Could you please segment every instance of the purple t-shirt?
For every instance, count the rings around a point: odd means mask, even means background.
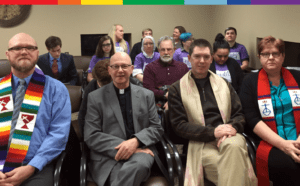
[[[242,61],[247,60],[249,60],[249,56],[246,49],[244,45],[238,43],[234,43],[236,44],[231,48],[230,49],[229,57],[233,58],[234,59],[241,65],[242,65]]]
[[[154,54],[152,58],[146,58],[143,54],[142,52],[138,54],[135,59],[133,74],[132,75],[133,77],[137,75],[138,74],[143,74],[144,68],[145,70],[146,65],[160,58],[160,54],[158,52],[154,52]]]
[[[176,49],[174,53],[173,58],[175,61],[179,61],[185,63],[189,69],[189,70],[192,68],[191,64],[188,59],[188,52],[184,51],[186,50],[179,48],[177,49]]]
[[[121,46],[120,48],[119,42],[116,42],[115,46],[116,50],[115,52],[125,52],[123,48]],[[130,54],[130,47],[128,42],[126,41],[125,40],[127,47],[127,54]]]
[[[108,59],[111,57],[107,57],[99,58],[95,55],[93,55],[90,62],[88,70],[88,73],[92,73],[92,70],[97,62],[101,60]]]
[[[231,83],[232,82],[231,77],[227,64],[225,63],[222,65],[218,65],[220,64],[215,63],[216,73],[218,75],[221,77],[222,77],[227,80],[227,81]]]

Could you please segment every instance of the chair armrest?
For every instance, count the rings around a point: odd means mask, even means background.
[[[87,165],[87,150],[88,150],[85,143],[84,142],[80,142],[80,145],[82,152],[80,164],[80,186],[86,186],[87,180],[86,182],[87,173],[87,169],[86,171]]]
[[[158,165],[160,169],[166,178],[167,178],[169,185],[174,185],[174,170],[172,161],[171,156],[171,154],[167,145],[167,143],[163,137],[161,137],[160,140],[160,142],[163,148],[165,155],[167,163],[168,169],[166,170],[164,166],[158,157],[155,157],[156,162]]]
[[[65,158],[66,154],[66,152],[65,151],[61,151],[63,152],[59,155],[57,159],[55,168],[54,173],[54,186],[59,186],[60,184],[59,185],[60,180],[60,176],[63,162]]]
[[[257,148],[252,138],[247,135],[248,134],[243,133],[242,134],[245,138],[246,139],[246,143],[248,151],[248,152],[250,159],[252,165],[255,173],[256,175],[256,152]]]
[[[175,170],[177,171],[178,176],[179,180],[179,184],[180,186],[184,185],[184,170],[180,156],[180,155],[177,148],[171,141],[167,135],[163,135],[164,138],[168,144],[169,144],[173,151],[174,155],[174,157],[176,164]]]

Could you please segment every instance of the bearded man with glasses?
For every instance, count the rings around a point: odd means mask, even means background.
[[[87,113],[85,118],[84,137],[86,143],[90,150],[90,162],[88,166],[93,180],[98,185],[104,185],[107,183],[114,186],[125,185],[131,186],[135,185],[139,185],[149,177],[151,167],[154,162],[154,158],[157,154],[154,144],[159,141],[159,137],[164,133],[156,111],[153,92],[130,83],[130,75],[132,74],[133,68],[129,55],[123,52],[118,52],[111,57],[108,70],[113,82],[98,89],[92,92],[88,96],[88,100]]]
[[[35,40],[27,34],[23,33],[19,33],[9,40],[6,56],[10,63],[11,67],[11,73],[0,80],[0,143],[0,185],[19,185],[23,186],[38,185],[53,186],[54,159],[64,150],[67,142],[70,128],[71,116],[71,107],[69,94],[67,88],[59,81],[46,75],[39,69],[35,68],[38,58],[39,51]]]

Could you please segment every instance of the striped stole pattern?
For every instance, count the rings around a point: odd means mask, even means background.
[[[14,106],[12,94],[12,90],[11,83],[12,73],[2,79],[0,83],[0,171],[4,172],[8,172],[21,165],[26,156],[29,147],[32,134],[35,126],[36,118],[42,98],[45,84],[45,77],[41,70],[36,68],[28,85],[18,118],[16,126],[14,131],[9,149],[8,150],[8,145],[11,126],[13,112]]]

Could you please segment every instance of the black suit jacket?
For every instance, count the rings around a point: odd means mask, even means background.
[[[78,78],[77,71],[74,62],[73,56],[67,54],[61,53],[60,58],[60,60],[62,64],[62,70],[59,74],[58,80],[62,82],[63,83],[69,83],[72,85],[76,85]],[[45,75],[50,75],[48,76],[54,77],[52,70],[50,66],[50,60],[49,53],[47,53],[40,56],[39,57],[37,64],[41,69]]]

